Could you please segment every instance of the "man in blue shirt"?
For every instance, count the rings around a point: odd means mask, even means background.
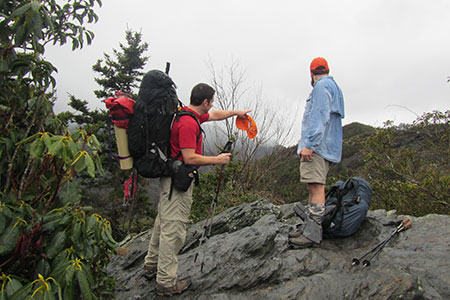
[[[342,118],[344,118],[344,103],[341,89],[329,74],[328,62],[323,57],[317,57],[311,62],[310,69],[313,89],[307,100],[302,122],[302,133],[297,152],[301,157],[300,169],[301,181],[307,183],[309,194],[309,204],[307,208],[303,232],[296,232],[289,235],[289,244],[296,248],[319,246],[322,239],[322,219],[325,213],[325,186],[328,170],[331,163],[339,163],[341,159],[342,147]]]

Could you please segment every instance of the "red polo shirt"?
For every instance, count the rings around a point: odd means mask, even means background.
[[[175,118],[172,125],[170,141],[171,147],[171,157],[177,156],[181,151],[181,149],[188,148],[195,149],[196,154],[202,155],[202,144],[203,138],[202,133],[199,138],[197,142],[197,137],[200,133],[200,129],[196,121],[192,117],[188,115],[184,115],[179,117],[179,122],[177,122]],[[193,110],[187,107],[184,107],[183,110],[191,111],[195,114],[200,124],[201,124],[209,119],[209,113],[199,115]],[[183,161],[182,155],[180,155],[179,160]]]

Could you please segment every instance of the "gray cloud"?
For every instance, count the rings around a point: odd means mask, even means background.
[[[59,69],[57,76],[58,96],[57,111],[66,110],[67,93],[72,93],[98,107],[103,105],[94,97],[93,90],[97,88],[91,68],[95,61],[124,41],[124,33],[127,27],[142,32],[144,40],[149,43],[149,62],[146,69],[164,69],[166,60],[172,63],[171,75],[177,84],[179,96],[187,103],[190,90],[196,83],[209,81],[207,62],[210,58],[220,68],[235,59],[246,72],[247,85],[256,89],[261,85],[265,101],[288,107],[301,107],[299,114],[303,113],[303,102],[311,90],[308,70],[310,61],[317,56],[324,56],[329,62],[331,73],[343,89],[347,116],[343,123],[358,121],[366,124],[379,126],[388,119],[399,122],[410,122],[417,117],[412,111],[418,114],[435,109],[444,110],[449,109],[450,84],[446,81],[450,73],[450,61],[448,32],[450,27],[450,1],[444,0],[423,1],[419,0],[319,1],[209,1],[205,0],[180,1],[108,0],[103,2],[103,7],[97,10],[100,18],[98,23],[91,27],[96,36],[93,45],[72,53],[69,46],[49,48],[46,55]],[[298,127],[297,136],[301,133]]]

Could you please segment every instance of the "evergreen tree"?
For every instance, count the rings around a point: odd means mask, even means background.
[[[108,54],[104,53],[104,59],[98,59],[92,68],[95,72],[100,73],[99,77],[94,79],[103,89],[93,91],[99,100],[105,100],[108,96],[113,96],[116,91],[123,90],[130,94],[135,99],[137,94],[132,91],[137,88],[143,74],[142,70],[149,58],[143,54],[148,48],[148,44],[142,42],[142,33],[127,29],[125,35],[127,45],[119,44],[121,51],[113,49],[113,55],[114,59]],[[86,130],[91,132],[95,132],[99,141],[104,148],[109,149],[111,143],[107,127],[108,113],[106,109],[101,109],[89,110],[87,101],[76,98],[74,95],[70,95],[70,99],[69,106],[75,110],[75,113],[67,112],[62,113],[58,116],[67,123],[72,122],[81,126]]]
[[[95,80],[103,89],[94,91],[95,94],[100,100],[112,95],[118,90],[122,90],[128,93],[132,93],[134,88],[138,88],[138,84],[143,74],[141,71],[145,65],[149,57],[142,55],[148,50],[148,44],[142,41],[142,34],[139,32],[134,32],[131,30],[127,30],[125,36],[127,44],[125,47],[121,42],[120,45],[121,51],[113,49],[114,60],[109,54],[104,53],[104,59],[99,59],[92,68],[96,72],[100,74],[100,78],[95,78]]]
[[[104,150],[101,155],[103,166],[108,175],[96,181],[96,186],[100,189],[92,190],[89,184],[83,185],[85,201],[97,209],[105,216],[111,220],[114,237],[122,239],[131,225],[126,222],[132,222],[125,217],[126,211],[121,204],[123,200],[123,183],[129,175],[119,169],[119,163],[110,156],[117,151],[114,133],[112,131],[112,124],[108,124],[108,110],[104,109],[89,110],[87,101],[79,99],[75,95],[70,95],[69,106],[74,109],[76,113],[64,112],[57,116],[67,123],[71,122],[81,127],[88,132],[94,132]],[[134,92],[138,87],[143,74],[142,70],[149,58],[143,54],[149,48],[147,43],[142,42],[142,33],[129,30],[125,31],[126,45],[119,43],[120,50],[113,49],[113,55],[104,54],[104,59],[98,59],[92,68],[100,76],[94,79],[102,88],[93,92],[99,100],[104,100],[108,97],[114,96],[115,92],[121,90],[127,92],[132,98],[136,99],[138,94]],[[144,201],[145,196],[139,196],[136,201]],[[104,193],[105,189],[110,191],[106,197]]]

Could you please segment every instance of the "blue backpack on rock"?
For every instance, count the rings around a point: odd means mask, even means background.
[[[350,236],[358,230],[364,220],[370,205],[372,193],[372,189],[368,183],[363,179],[358,177],[354,177],[343,181],[339,181],[334,184],[326,196],[326,205],[328,213],[324,218],[322,223],[323,229],[323,234],[324,238],[333,238]]]
[[[337,181],[326,194],[325,215],[322,222],[323,232],[323,238],[333,238],[346,237],[352,235],[358,230],[365,218],[371,201],[372,189],[368,183],[364,179],[357,177],[353,177],[343,181]],[[294,209],[298,216],[304,220],[307,209],[304,205],[298,202]]]

